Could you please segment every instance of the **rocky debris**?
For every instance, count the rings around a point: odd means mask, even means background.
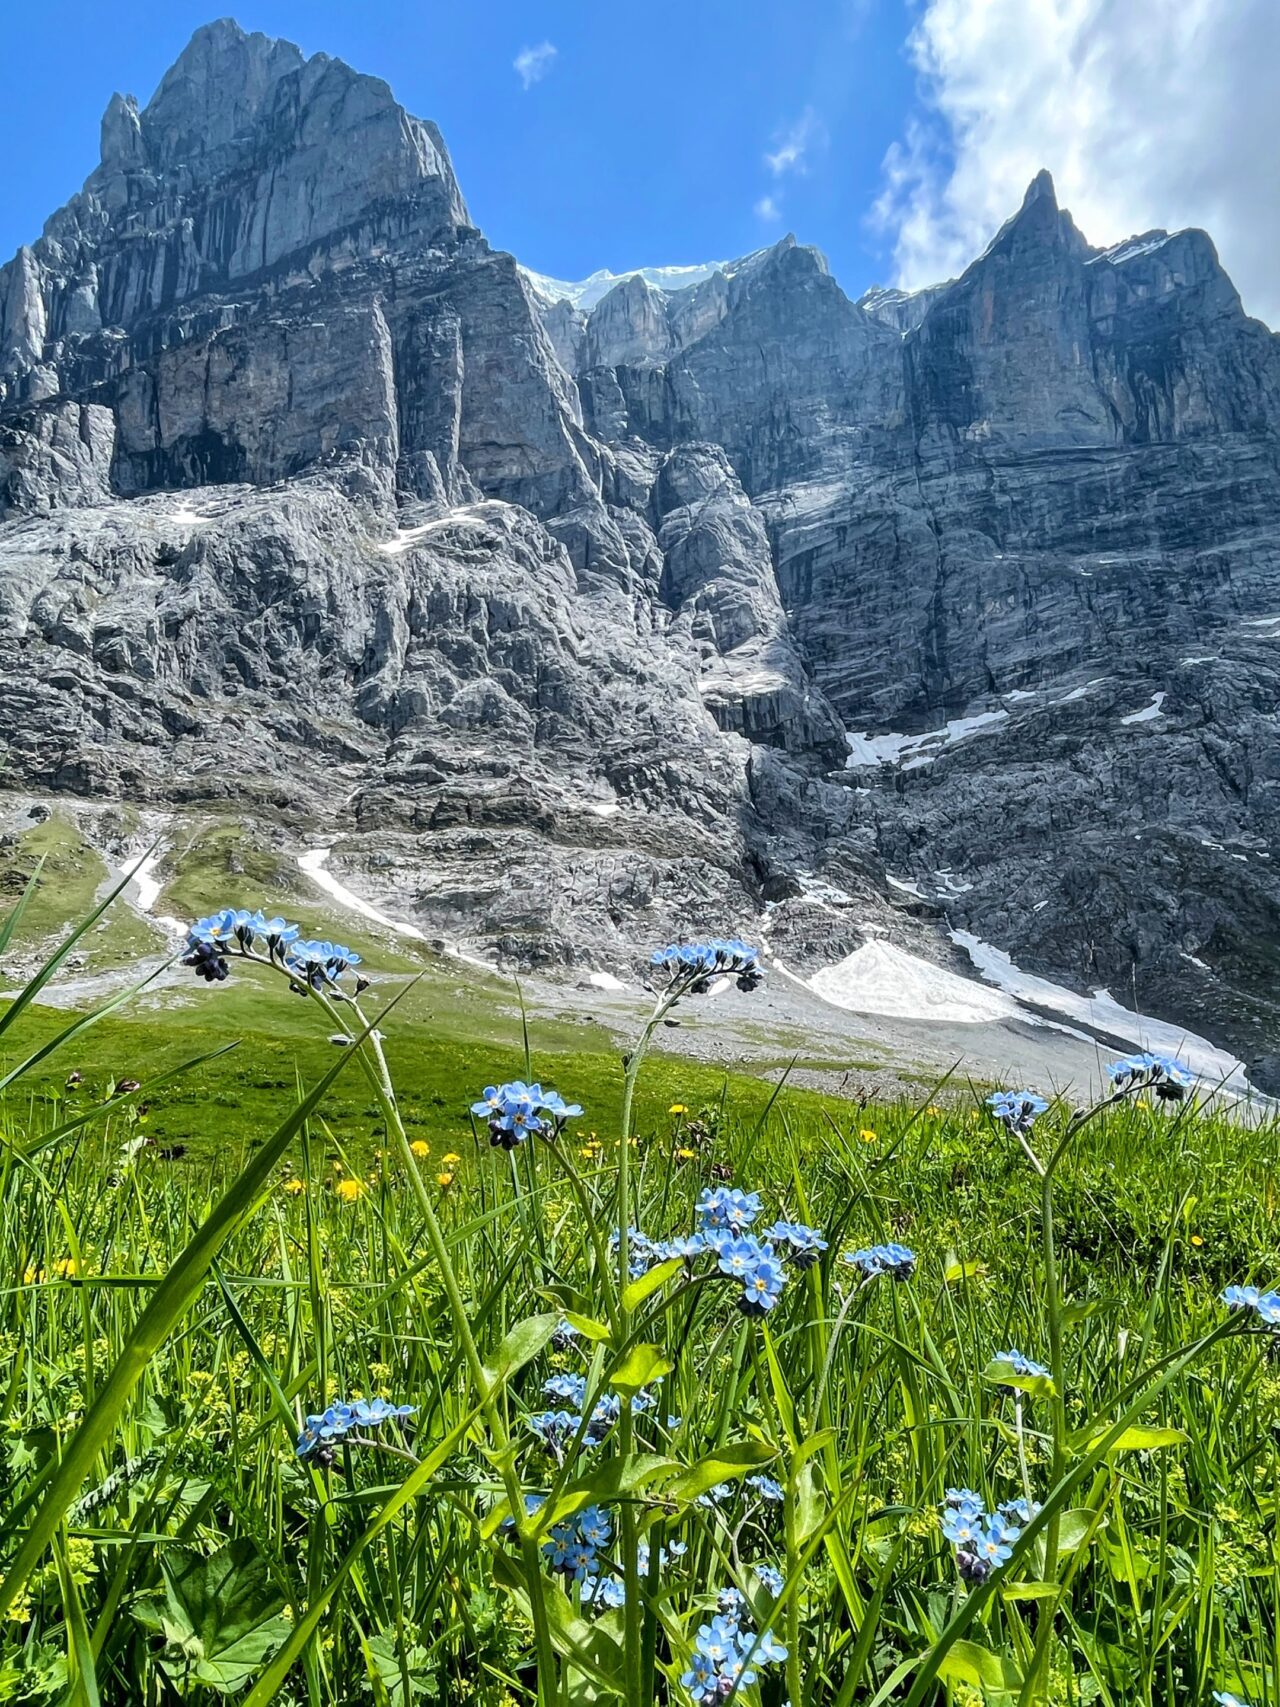
[[[1280,634],[1280,362],[1275,335],[1247,317],[1203,232],[1151,233],[1099,251],[1058,206],[1048,174],[961,277],[925,291],[846,297],[817,252],[790,238],[737,262],[560,284],[525,273],[472,228],[442,139],[376,80],[223,22],[201,29],[146,107],[116,95],[103,118],[101,160],[82,190],[0,273],[0,720],[15,785],[171,804],[234,802],[266,820],[342,831],[348,863],[388,859],[422,929],[525,963],[625,968],[653,938],[692,929],[764,931],[799,974],[833,963],[882,932],[913,954],[966,971],[948,927],[1009,950],[1020,965],[1083,989],[1095,984],[1231,1044],[1273,1083],[1280,1046],[1272,987],[1279,928],[1275,635]]]

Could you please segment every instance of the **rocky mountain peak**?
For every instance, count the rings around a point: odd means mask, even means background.
[[[641,940],[692,929],[767,931],[790,970],[830,965],[879,929],[954,959],[947,929],[1078,990],[1110,985],[1210,1031],[1218,1023],[1280,1083],[1266,1004],[1280,922],[1280,682],[1272,656],[1280,606],[1280,342],[1245,314],[1204,233],[1155,231],[1104,251],[1088,246],[1044,175],[963,275],[922,292],[847,297],[819,253],[793,237],[723,265],[650,268],[568,284],[526,273],[472,229],[442,139],[375,79],[222,21],[199,32],[146,106],[117,95],[103,116],[101,164],[40,238],[0,271],[0,720],[11,777],[28,787],[288,816],[292,835],[309,811],[400,889],[404,913],[522,961],[626,965]]]

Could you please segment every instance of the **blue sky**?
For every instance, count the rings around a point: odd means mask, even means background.
[[[441,125],[474,217],[492,241],[543,273],[575,279],[597,268],[688,263],[736,256],[790,231],[826,250],[840,279],[854,293],[892,272],[892,238],[868,225],[886,151],[900,132],[915,78],[904,47],[910,24],[905,0],[799,0],[787,6],[726,0],[649,0],[645,7],[591,3],[516,4],[514,0],[365,0],[245,0],[231,12],[243,26],[294,39],[307,53],[324,50],[389,81],[403,105]],[[0,155],[11,165],[0,204],[0,257],[37,236],[46,217],[76,189],[97,160],[99,116],[115,88],[145,100],[197,25],[219,14],[218,0],[51,1],[14,9],[5,20],[6,59],[23,73],[8,81],[0,116]],[[515,60],[545,44],[555,49],[517,70]]]

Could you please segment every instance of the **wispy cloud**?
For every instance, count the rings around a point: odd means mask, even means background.
[[[1090,241],[1105,245],[1154,227],[1204,226],[1214,238],[1249,310],[1280,326],[1280,178],[1274,170],[1275,69],[1280,60],[1280,9],[1275,0],[1148,0],[1144,6],[1116,5],[1113,0],[921,0],[908,46],[921,80],[921,102],[884,161],[882,193],[871,217],[893,240],[897,283],[929,284],[967,264],[1019,202],[1027,184],[1042,166],[1052,171],[1059,197]]]
[[[764,195],[754,205],[754,212],[758,218],[767,223],[774,223],[780,220],[782,216],[781,206],[776,198],[771,195]]]
[[[776,148],[765,152],[763,161],[776,178],[791,172],[803,172],[806,168],[806,158],[814,147],[825,141],[825,132],[819,119],[812,107],[807,107],[797,120],[775,135]]]
[[[513,67],[519,76],[526,91],[546,76],[551,69],[557,56],[557,48],[547,40],[536,46],[524,46],[513,61]]]

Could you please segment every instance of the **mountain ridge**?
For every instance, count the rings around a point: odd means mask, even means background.
[[[1267,644],[1280,614],[1280,343],[1244,311],[1205,234],[1185,231],[1094,250],[1059,207],[1047,174],[960,277],[920,293],[847,298],[817,251],[788,238],[674,292],[622,275],[587,313],[546,297],[475,229],[437,129],[403,112],[385,83],[222,22],[199,31],[145,108],[117,95],[104,116],[101,163],[37,241],[0,270],[0,719],[18,785],[178,804],[244,803],[340,831],[351,865],[389,873],[414,918],[522,964],[626,964],[655,934],[767,924],[777,954],[811,974],[881,934],[971,976],[959,931],[1073,987],[1141,988],[1144,1006],[1229,1043],[1262,1082],[1280,1083],[1280,1047],[1267,994],[1280,940],[1278,675]],[[896,747],[960,721],[973,732]]]

